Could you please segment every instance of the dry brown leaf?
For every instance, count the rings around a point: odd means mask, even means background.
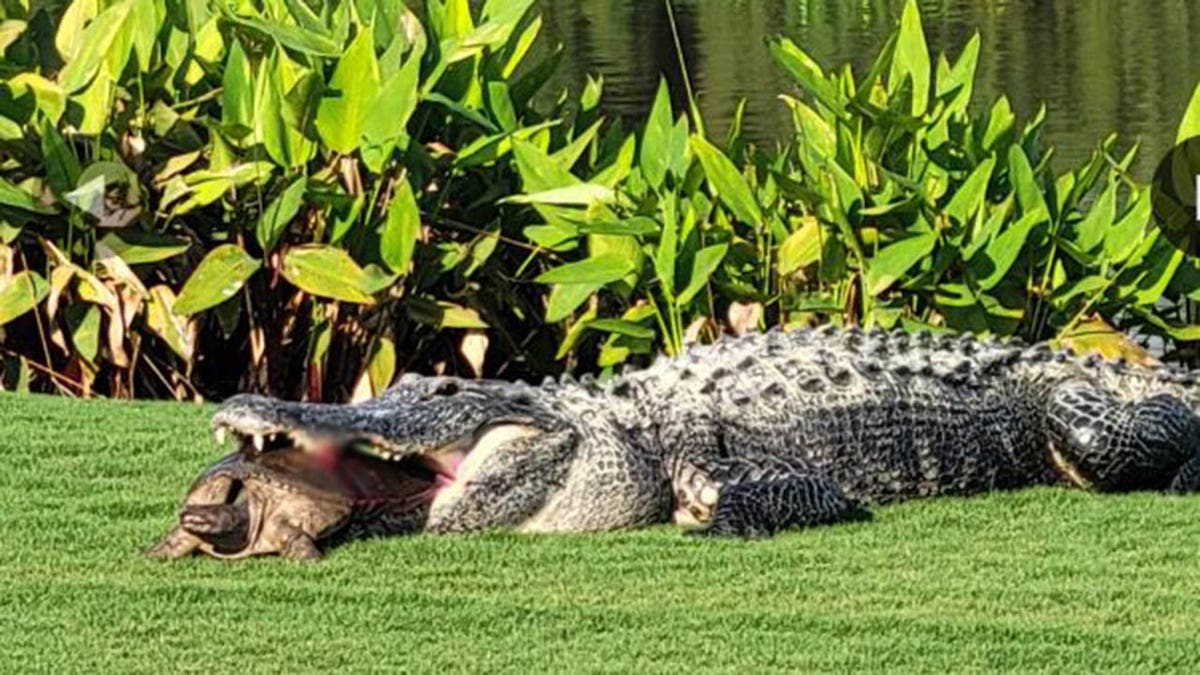
[[[1158,365],[1159,361],[1152,356],[1148,351],[1099,317],[1092,317],[1075,325],[1062,333],[1051,342],[1052,346],[1069,348],[1080,354],[1096,354],[1110,361],[1124,359],[1132,363],[1144,365]]]
[[[695,320],[685,329],[683,337],[683,345],[689,345],[699,342],[704,330],[712,325],[712,321],[707,317],[700,317]]]
[[[471,367],[476,378],[482,377],[483,368],[489,343],[488,337],[482,331],[470,331],[464,336],[460,345],[460,352]]]
[[[165,285],[158,285],[150,289],[146,310],[146,325],[158,336],[178,355],[186,362],[190,363],[194,355],[195,333],[195,322],[174,314],[173,309],[176,297],[172,289]]]
[[[733,302],[729,308],[728,317],[729,328],[734,334],[740,336],[756,329],[763,315],[763,306],[758,303],[743,303]]]

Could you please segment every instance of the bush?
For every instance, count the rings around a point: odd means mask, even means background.
[[[1149,190],[1126,173],[1134,152],[1117,157],[1110,137],[1084,166],[1056,176],[1040,134],[1044,115],[1019,126],[1004,98],[976,117],[969,110],[979,37],[954,60],[930,60],[914,2],[870,71],[859,79],[848,69],[827,73],[787,39],[769,46],[800,87],[800,97],[781,96],[794,115],[794,143],[766,152],[744,143],[737,122],[724,142],[708,137],[695,106],[678,116],[663,85],[647,120],[630,133],[599,116],[602,80],[590,81],[577,97],[541,91],[557,57],[527,58],[542,23],[528,0],[490,0],[474,13],[468,0],[427,0],[420,18],[399,0],[188,2],[173,0],[75,0],[62,8],[39,7],[0,22],[5,69],[0,92],[0,351],[6,385],[90,394],[198,397],[251,389],[320,400],[376,394],[405,369],[528,378],[570,369],[604,369],[731,331],[822,322],[961,330],[1073,340],[1113,352],[1134,350],[1111,327],[1175,342],[1194,338],[1186,319],[1200,272],[1150,227]]]

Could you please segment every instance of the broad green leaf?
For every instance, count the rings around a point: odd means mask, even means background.
[[[413,296],[406,299],[405,306],[410,316],[415,320],[437,328],[488,328],[487,324],[476,311],[451,302],[436,300],[427,297]]]
[[[329,147],[340,153],[349,154],[359,146],[363,131],[364,122],[380,91],[380,73],[373,46],[372,31],[361,29],[340,60],[328,84],[317,113],[316,126],[321,137]]]
[[[1200,84],[1198,84],[1194,90],[1191,98],[1178,128],[1175,140],[1176,145],[1183,143],[1183,141],[1196,136],[1200,136]]]
[[[673,124],[673,118],[670,97],[665,79],[660,79],[658,90],[643,132],[641,144],[639,148],[639,165],[646,180],[655,189],[661,188],[671,161],[669,150]]]
[[[1027,156],[1021,146],[1013,144],[1009,149],[1008,155],[1009,175],[1010,181],[1015,191],[1023,215],[1041,213],[1043,218],[1049,218],[1049,210],[1044,197],[1043,191],[1036,178]]]
[[[291,183],[263,212],[257,224],[256,231],[256,237],[264,253],[270,252],[299,212],[302,205],[307,183],[306,177],[300,176]]]
[[[207,254],[185,283],[174,305],[174,312],[181,316],[188,316],[210,308],[222,303],[234,296],[260,267],[261,262],[251,257],[236,244],[225,244],[215,248]]]
[[[769,42],[769,50],[772,55],[792,76],[800,86],[814,96],[817,101],[832,110],[839,110],[835,85],[828,80],[817,62],[787,38]]]
[[[1013,132],[1015,121],[1015,116],[1011,110],[1011,106],[1006,96],[1001,96],[995,103],[990,111],[982,141],[983,147],[985,151],[999,150],[996,146]]]
[[[835,135],[828,122],[815,111],[803,102],[787,95],[782,95],[778,97],[791,109],[798,142],[804,147],[812,150],[819,157],[832,159],[836,156],[837,144]]]
[[[78,354],[89,363],[94,363],[99,349],[101,324],[101,312],[99,306],[89,303],[74,303],[66,308],[64,316],[71,338],[71,342]]]
[[[2,82],[11,91],[13,98],[19,98],[31,92],[35,100],[37,109],[53,124],[57,124],[67,105],[67,94],[58,83],[47,79],[33,72],[22,72]]]
[[[391,383],[396,373],[396,355],[394,341],[387,337],[380,336],[375,342],[368,360],[365,370],[374,395],[380,395]]]
[[[785,276],[790,275],[820,260],[822,245],[822,238],[818,218],[810,216],[803,219],[803,224],[789,235],[779,247],[777,255],[777,264],[779,273]]]
[[[133,0],[126,26],[139,67],[142,72],[146,72],[150,70],[158,33],[164,13],[159,10],[155,0]],[[221,37],[214,21],[213,30],[219,41]],[[120,72],[113,73],[114,79],[118,79]],[[218,42],[218,46],[223,47],[223,42]]]
[[[55,208],[42,204],[31,195],[2,177],[0,177],[0,205],[40,214],[52,214],[57,212]]]
[[[552,324],[559,322],[567,318],[594,293],[605,284],[603,283],[581,284],[572,283],[568,284],[557,284],[552,287],[547,302],[545,321]]]
[[[917,264],[931,253],[937,241],[937,233],[931,231],[895,242],[881,249],[870,261],[865,280],[867,293],[873,296],[877,296],[885,291]]]
[[[58,130],[44,118],[39,126],[39,134],[41,138],[41,149],[45,165],[47,182],[61,198],[76,187],[81,171],[79,161]]]
[[[288,107],[287,94],[299,78],[295,72],[296,68],[281,50],[277,49],[261,61],[255,84],[255,139],[262,143],[271,159],[281,166],[288,168],[297,168],[306,163],[315,152],[315,143],[304,136],[303,130],[288,122]]]
[[[421,59],[419,54],[411,54],[403,66],[382,84],[374,101],[370,106],[363,120],[363,135],[369,144],[377,145],[392,141],[398,141],[406,132],[407,124],[418,103],[418,89]]]
[[[549,284],[604,284],[619,280],[631,270],[630,261],[615,254],[608,253],[565,264],[542,273],[534,281]]]
[[[250,64],[244,53],[239,40],[233,38],[223,73],[222,104],[221,109],[223,125],[227,128],[237,130],[239,135],[249,133],[254,127],[254,86],[252,82]]]
[[[663,294],[669,299],[675,297],[679,227],[677,209],[677,200],[668,197],[660,203],[660,208],[662,224],[661,233],[658,244],[652,252],[655,272],[661,286]]]
[[[12,276],[0,286],[0,327],[31,310],[46,297],[49,292],[49,287],[44,278],[32,270],[25,270]]]
[[[685,304],[691,301],[700,291],[704,289],[713,273],[718,269],[728,250],[728,244],[718,244],[703,248],[694,255],[688,284],[679,294],[677,300],[678,304]]]
[[[977,283],[982,290],[989,290],[1001,282],[1023,249],[1029,234],[1036,225],[1045,221],[1046,216],[1044,212],[1033,211],[1026,214],[1002,231],[988,244],[970,260],[970,265],[977,275]]]
[[[982,206],[986,197],[987,191],[996,161],[994,156],[990,156],[985,161],[978,165],[960,186],[945,208],[946,215],[954,219],[961,224],[968,224]]]
[[[624,236],[634,236],[654,234],[660,231],[660,224],[651,218],[643,216],[636,216],[621,220],[585,221],[578,222],[578,233],[583,234],[594,234]]]
[[[131,228],[106,234],[100,241],[126,263],[132,265],[158,262],[186,252],[190,246],[186,240],[162,235],[156,232]]]
[[[955,64],[944,73],[940,73],[936,85],[936,93],[938,97],[946,100],[949,112],[961,112],[965,111],[970,101],[973,88],[981,42],[981,36],[977,31],[968,42]]]
[[[614,190],[605,186],[592,183],[582,183],[538,192],[530,194],[516,195],[500,200],[500,203],[533,204],[570,205],[586,206],[596,203],[607,203],[616,199]]]
[[[493,118],[503,131],[510,132],[514,131],[518,125],[517,113],[514,108],[507,84],[502,81],[492,81],[487,83],[487,96],[488,106]]]
[[[931,66],[928,48],[924,36],[920,13],[916,0],[908,0],[902,14],[897,42],[888,79],[889,89],[893,92],[898,91],[906,78],[912,81],[912,101],[911,112],[914,117],[920,117],[926,112],[930,88]]]
[[[605,120],[601,119],[592,124],[588,129],[578,135],[567,145],[551,154],[551,158],[560,164],[562,168],[569,171],[578,161],[583,154],[589,148],[601,129]]]
[[[145,321],[148,328],[168,345],[170,349],[185,361],[190,361],[194,354],[194,340],[188,325],[188,320],[175,312],[176,298],[172,290],[166,285],[158,285],[149,289],[149,296],[146,301]]]
[[[27,26],[25,21],[13,19],[0,21],[0,56],[2,56],[7,47],[17,40],[24,32]]]
[[[398,274],[407,274],[414,252],[421,225],[420,212],[407,177],[403,177],[396,182],[396,188],[388,207],[388,211],[381,234],[380,247],[381,256],[391,270]]]
[[[586,328],[643,339],[653,339],[656,335],[654,329],[630,321],[618,319],[597,319],[585,323]]]
[[[1107,235],[1111,234],[1116,214],[1116,203],[1118,183],[1113,180],[1092,205],[1086,216],[1075,227],[1075,237],[1074,242],[1082,252],[1090,252],[1100,246]]]
[[[364,289],[370,285],[367,274],[343,249],[324,245],[308,245],[288,249],[282,268],[282,275],[298,288],[316,296],[361,304],[374,304],[375,299]]]
[[[73,0],[58,20],[58,25],[54,40],[55,46],[64,62],[70,62],[83,45],[82,36],[86,24],[96,16],[99,10],[99,0]]]
[[[81,46],[77,49],[71,48],[73,56],[58,74],[58,81],[67,93],[75,93],[89,84],[109,56],[110,49],[121,40],[127,37],[123,26],[132,5],[131,0],[121,0],[99,13],[83,31],[78,39]],[[125,44],[126,56],[128,52],[128,44]]]
[[[693,150],[700,160],[710,184],[719,198],[740,221],[755,227],[761,226],[763,220],[762,213],[752,191],[735,165],[721,151],[699,136],[693,135],[690,140]]]
[[[295,26],[258,17],[237,15],[228,10],[224,3],[213,3],[222,11],[225,18],[231,21],[256,30],[272,38],[283,46],[297,51],[316,56],[330,57],[339,55],[342,51],[339,45],[331,39],[318,33]]]
[[[1121,263],[1130,256],[1139,240],[1143,235],[1150,220],[1152,212],[1151,188],[1143,186],[1131,199],[1131,204],[1124,216],[1108,231],[1103,240],[1105,257],[1113,264]]]
[[[513,154],[521,178],[524,191],[528,193],[536,193],[577,184],[581,181],[540,149],[528,141],[522,140],[513,140]]]

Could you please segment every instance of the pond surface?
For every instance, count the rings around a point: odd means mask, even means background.
[[[1140,140],[1143,148],[1135,173],[1147,180],[1158,160],[1170,149],[1178,122],[1200,74],[1200,54],[1190,37],[1200,32],[1200,2],[1181,0],[922,0],[923,19],[930,48],[956,55],[976,29],[983,39],[975,97],[987,105],[1003,92],[1025,120],[1045,101],[1048,108],[1047,140],[1058,148],[1055,166],[1060,171],[1081,160],[1110,132],[1119,132],[1124,146]],[[746,132],[759,143],[786,136],[791,119],[776,95],[793,89],[790,81],[769,55],[763,41],[780,34],[790,37],[828,69],[848,62],[863,73],[898,19],[904,0],[673,0],[683,51],[706,120],[714,131],[723,132],[742,97],[747,100]],[[565,44],[566,54],[558,75],[561,83],[577,88],[589,72],[603,74],[608,111],[635,119],[646,113],[661,73],[667,76],[677,101],[682,101],[683,88],[666,7],[661,0],[542,0],[547,38]]]

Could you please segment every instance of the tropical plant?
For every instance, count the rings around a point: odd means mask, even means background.
[[[731,332],[824,322],[963,330],[1080,341],[1099,330],[1101,348],[1130,351],[1111,327],[1176,343],[1196,338],[1189,302],[1200,288],[1200,269],[1159,237],[1151,222],[1149,190],[1127,174],[1134,150],[1118,156],[1110,137],[1082,167],[1056,175],[1041,136],[1044,113],[1020,125],[1003,97],[980,115],[969,107],[980,38],[973,38],[956,59],[930,59],[914,1],[868,73],[826,71],[788,39],[768,46],[799,89],[781,97],[794,119],[794,141],[775,151],[760,151],[743,140],[739,112],[726,139],[711,139],[692,99],[681,115],[661,85],[647,120],[630,132],[600,116],[603,80],[590,80],[577,96],[542,91],[561,51],[531,49],[542,25],[529,0],[427,0],[419,16],[398,0],[242,0],[236,3],[166,0],[74,0],[64,6],[5,5],[0,34],[0,382],[11,388],[54,388],[74,394],[210,397],[248,389],[321,400],[376,394],[405,369],[521,377],[611,367]],[[1195,101],[1180,136],[1200,119]]]

